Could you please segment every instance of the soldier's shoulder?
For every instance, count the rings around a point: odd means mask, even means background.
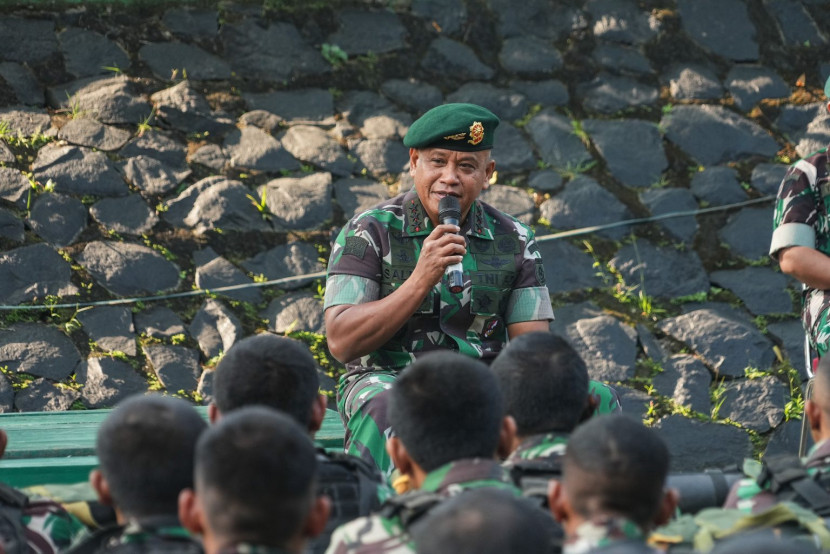
[[[337,527],[334,531],[327,552],[346,553],[354,552],[401,553],[414,552],[411,539],[397,518],[390,518],[376,514],[368,516],[361,517]]]
[[[495,207],[481,200],[478,200],[482,210],[491,221],[496,225],[506,229],[518,231],[522,236],[531,236],[535,233],[530,226],[522,222],[515,217],[502,211]]]

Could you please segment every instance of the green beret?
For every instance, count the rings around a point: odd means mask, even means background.
[[[499,118],[489,110],[477,105],[465,103],[452,103],[438,106],[428,111],[411,125],[403,141],[405,146],[418,149],[425,148],[441,148],[456,151],[477,151],[493,149],[494,132],[499,123]]]

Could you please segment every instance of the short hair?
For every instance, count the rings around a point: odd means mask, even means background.
[[[574,510],[583,517],[589,519],[597,515],[610,513],[628,518],[644,528],[649,528],[661,505],[665,481],[669,467],[669,453],[665,444],[655,431],[647,428],[640,422],[623,415],[606,415],[594,418],[579,426],[569,439],[563,461],[563,486]]]
[[[479,457],[492,458],[498,446],[503,412],[502,399],[494,374],[486,365],[472,358],[453,352],[433,352],[421,357],[402,372],[390,390],[388,416],[391,426],[414,461],[426,471],[431,471],[445,464],[459,459]]]
[[[156,515],[177,514],[179,491],[193,486],[193,459],[196,442],[207,426],[206,422],[190,404],[181,399],[156,395],[131,397],[120,403],[105,419],[97,431],[96,448],[100,470],[109,487],[113,502],[125,515],[132,517],[144,517]]]
[[[552,551],[552,547],[556,540],[562,537],[562,530],[549,513],[528,499],[516,496],[512,491],[493,488],[481,488],[464,491],[438,505],[425,517],[414,524],[411,533],[417,552],[436,554],[502,554],[507,553],[546,554]]]
[[[574,349],[560,336],[547,332],[533,332],[521,335],[511,341],[492,363],[491,368],[497,377],[504,399],[506,413],[515,419],[519,436],[526,437],[535,434],[554,432],[571,432],[579,422],[587,405],[588,393],[588,372],[584,361]]]
[[[241,340],[232,346],[218,364],[214,378],[214,402],[219,411],[225,414],[244,406],[259,405],[267,406],[287,413],[307,429],[311,423],[312,406],[319,390],[319,380],[315,362],[308,348],[302,342],[268,333],[264,333]]]
[[[217,535],[234,542],[244,542],[278,547],[283,546],[300,532],[302,524],[310,509],[315,495],[317,462],[314,446],[306,431],[287,415],[266,407],[254,406],[239,409],[224,417],[201,436],[196,449],[195,480],[197,494],[203,507],[208,526]]]

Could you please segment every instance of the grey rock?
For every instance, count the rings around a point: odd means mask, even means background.
[[[343,11],[337,16],[338,30],[328,37],[328,43],[337,45],[345,51],[350,56],[364,55],[369,53],[380,54],[391,52],[405,48],[406,31],[397,14],[390,11],[380,11],[376,12],[348,9]],[[371,32],[366,31],[371,28]]]
[[[126,307],[110,306],[102,306],[79,312],[76,318],[81,322],[84,331],[90,339],[95,342],[99,349],[106,352],[120,352],[134,357],[137,353],[135,330],[130,309]]]
[[[381,92],[395,102],[419,114],[423,113],[435,106],[440,105],[443,101],[443,95],[439,89],[433,85],[411,78],[406,79],[393,79],[385,81],[381,86]],[[435,2],[435,0],[422,0],[429,2]],[[445,4],[443,1],[439,4]]]
[[[578,290],[601,287],[603,284],[601,280],[596,274],[596,270],[593,266],[594,261],[592,257],[575,246],[563,240],[550,240],[537,243],[544,265],[546,284],[551,294],[572,292]]]
[[[652,215],[656,216],[681,211],[693,211],[698,208],[698,204],[693,195],[688,189],[678,188],[666,188],[662,189],[650,189],[640,193],[640,200],[649,210]],[[683,216],[657,221],[658,225],[667,233],[673,237],[687,244],[692,243],[699,226],[694,216]]]
[[[489,5],[494,14],[498,14],[498,29],[503,38],[507,38],[516,36],[531,35],[543,38],[556,40],[563,37],[576,30],[583,30],[587,28],[587,22],[582,12],[571,7],[558,3],[552,4],[544,0],[530,0],[519,3],[508,0],[489,0]]]
[[[657,392],[674,400],[677,404],[708,416],[711,412],[711,404],[709,390],[712,380],[711,374],[704,364],[694,357],[686,354],[673,355],[663,362],[663,372],[655,376],[652,381]]]
[[[593,32],[596,37],[608,41],[612,41],[630,44],[641,44],[653,38],[659,30],[659,21],[653,16],[639,8],[636,2],[628,0],[589,0],[586,4],[586,9],[594,17]]]
[[[0,255],[0,302],[12,305],[45,297],[49,295],[63,297],[77,294],[77,288],[70,282],[71,272],[70,265],[55,251],[45,244],[40,243],[9,250]]]
[[[771,0],[764,3],[766,10],[774,17],[783,43],[788,46],[815,46],[826,45],[828,41],[827,35],[821,31],[817,23],[811,16],[804,5],[800,2],[792,0]]]
[[[64,59],[64,64],[67,72],[78,78],[109,73],[114,68],[124,71],[130,67],[130,58],[123,48],[115,42],[95,32],[74,27],[70,27],[60,32],[57,36]]]
[[[600,44],[594,49],[593,58],[602,68],[612,73],[632,74],[636,76],[643,75],[650,75],[654,73],[649,60],[639,48],[619,45],[615,44]]]
[[[785,454],[791,454],[798,452],[801,436],[801,432],[802,424],[801,420],[790,420],[779,425],[772,433],[769,441],[763,455],[765,458],[776,455]],[[808,440],[807,443],[809,449],[813,444],[812,438],[808,432],[807,436]]]
[[[229,161],[222,147],[216,144],[209,143],[197,149],[188,159],[189,162],[202,165],[217,172],[222,172]]]
[[[277,91],[265,93],[252,93],[244,94],[243,97],[251,110],[265,110],[281,118],[287,125],[304,124],[329,125],[334,123],[334,101],[330,91],[323,89],[301,89],[286,91]]]
[[[283,170],[292,170],[299,169],[300,165],[297,161],[278,140],[256,127],[246,127],[240,130],[235,130],[228,134],[224,143],[224,149],[230,160],[231,166],[265,172],[277,173]]]
[[[152,130],[139,135],[132,140],[120,151],[120,155],[125,158],[131,158],[144,155],[162,162],[174,171],[176,179],[183,180],[190,175],[190,171],[186,164],[187,146],[163,132]]]
[[[589,134],[597,149],[605,160],[611,173],[625,185],[638,187],[647,186],[659,181],[661,173],[668,167],[668,161],[662,146],[662,138],[656,125],[650,122],[641,120],[622,120],[618,121],[600,120],[583,121],[583,127]]]
[[[137,87],[126,77],[93,77],[47,88],[47,101],[54,108],[78,112],[108,124],[128,123],[135,124],[142,122],[152,115],[152,105],[137,91]]]
[[[711,281],[718,286],[730,290],[741,299],[746,307],[753,313],[757,315],[764,315],[780,313],[791,313],[793,309],[793,302],[788,290],[788,277],[770,268],[762,267],[748,267],[743,269],[733,270],[716,271],[710,274]]]
[[[671,96],[679,100],[709,100],[721,98],[724,92],[723,87],[714,71],[709,68],[695,64],[673,64],[665,73],[663,79],[668,82]]]
[[[306,125],[299,125],[290,128],[282,138],[282,143],[285,149],[295,158],[312,164],[322,169],[339,176],[349,175],[354,167],[354,162],[348,159],[345,152],[337,141],[320,128]]]
[[[800,319],[794,319],[785,321],[770,323],[767,328],[771,336],[778,339],[783,347],[783,352],[792,365],[798,372],[802,382],[806,381],[809,377],[807,370],[804,352],[805,338],[805,333],[803,325]]]
[[[211,298],[205,301],[189,326],[189,334],[196,339],[203,354],[208,360],[228,351],[235,342],[243,337],[243,329],[237,317],[222,303]]]
[[[707,204],[716,206],[741,202],[747,200],[747,196],[737,179],[737,171],[731,167],[720,166],[716,167],[710,167],[701,172],[696,173],[692,178],[690,186],[691,191],[697,199]]]
[[[28,219],[28,223],[34,232],[48,243],[57,246],[66,246],[74,242],[87,225],[87,210],[81,201],[71,197],[59,194],[43,194],[35,201]]]
[[[253,205],[249,196],[253,196],[251,189],[237,181],[232,181],[218,176],[205,178],[191,186],[167,204],[168,210],[163,214],[163,218],[175,227],[189,227],[197,234],[202,234],[211,229],[250,231],[272,231],[271,226],[261,215]]]
[[[104,153],[76,146],[59,146],[55,144],[48,144],[38,151],[37,157],[32,167],[35,179],[44,184],[51,178],[56,184],[55,191],[80,195],[113,196],[125,196],[129,191],[126,184]]]
[[[776,194],[788,168],[786,165],[778,164],[760,163],[753,168],[751,176],[751,185],[755,190],[764,195],[772,195]]]
[[[759,48],[756,40],[757,32],[748,13],[745,3],[740,0],[678,0],[677,5],[680,13],[682,26],[695,42],[711,52],[733,61],[756,61],[759,57]],[[711,17],[716,12],[718,17]]]
[[[301,178],[280,178],[270,181],[264,185],[266,202],[269,210],[274,215],[273,222],[276,228],[290,230],[311,230],[320,228],[322,224],[332,218],[332,210],[331,199],[332,195],[331,174],[327,173],[317,173]],[[262,195],[262,186],[257,193]]]
[[[21,412],[34,412],[55,411],[60,412],[69,410],[74,402],[79,399],[81,393],[70,388],[59,387],[50,381],[42,378],[33,381],[24,389],[16,393],[14,407]]]
[[[149,232],[160,219],[139,194],[131,194],[120,198],[106,198],[99,201],[90,207],[90,213],[95,220],[105,228],[117,233],[137,236]]]
[[[259,253],[254,257],[242,262],[241,265],[251,274],[264,276],[269,280],[274,280],[288,278],[320,272],[326,269],[319,259],[319,254],[312,244],[295,241]],[[279,288],[287,290],[291,290],[303,287],[311,283],[313,279],[292,280],[281,284]]]
[[[675,317],[665,319],[658,323],[658,328],[665,333],[687,344],[719,375],[730,377],[743,377],[745,368],[752,367],[765,370],[770,368],[775,358],[772,349],[772,344],[754,325],[745,315],[726,305],[718,304],[710,304]]]
[[[761,100],[771,98],[782,98],[790,95],[790,89],[780,76],[772,69],[760,66],[737,66],[732,67],[726,78],[726,85],[735,102],[736,107],[747,112]]]
[[[531,36],[507,38],[503,41],[502,48],[499,54],[499,61],[503,68],[512,73],[523,76],[533,76],[550,74],[560,69],[563,65],[562,57],[556,48],[548,41]]]
[[[408,150],[400,141],[394,140],[373,139],[361,141],[354,146],[354,153],[360,162],[372,175],[379,176],[390,174],[396,174],[404,170],[409,165],[409,155]]]
[[[291,331],[305,331],[324,334],[325,330],[322,305],[321,301],[315,298],[310,293],[289,293],[272,301],[261,315],[269,321],[269,329],[277,333],[282,334]]]
[[[439,37],[431,43],[420,64],[422,69],[437,76],[452,75],[455,80],[490,80],[494,74],[494,70],[480,61],[473,50],[464,44],[445,37]]]
[[[528,186],[532,189],[547,192],[559,190],[561,188],[563,180],[561,175],[557,172],[553,170],[547,169],[531,172],[528,182]]]
[[[156,293],[175,289],[179,283],[179,269],[155,250],[142,245],[107,241],[94,241],[88,243],[77,257],[78,263],[84,267],[97,283],[116,295],[125,296]]]
[[[147,381],[128,364],[122,361],[106,357],[92,357],[79,365],[76,371],[76,380],[81,386],[81,399],[86,407],[91,409],[112,408],[130,396],[147,393],[148,387]]]
[[[373,116],[364,119],[363,124],[360,129],[360,133],[366,138],[371,139],[385,139],[400,140],[405,136],[412,121],[411,117],[407,114],[396,110],[380,110]]]
[[[202,289],[211,290],[227,286],[250,284],[254,282],[226,259],[221,257],[217,257],[207,263],[201,264],[196,268],[195,278],[196,286]],[[219,292],[218,294],[235,300],[257,304],[262,301],[262,294],[259,288],[250,287],[237,290]]]
[[[784,405],[788,399],[787,387],[775,377],[770,376],[757,379],[741,379],[727,384],[725,388],[724,399],[717,416],[727,418],[760,433],[765,433],[770,429],[779,425],[784,420]]]
[[[797,138],[800,138],[809,124],[815,120],[823,117],[825,112],[825,105],[821,102],[802,105],[785,105],[781,107],[779,115],[775,121],[775,125],[781,132],[792,135]]]
[[[31,188],[31,184],[26,176],[22,174],[19,170],[9,167],[0,167],[0,198],[16,204],[19,207],[24,208],[27,202],[27,199],[33,192]]]
[[[215,375],[215,370],[204,370],[201,375],[197,391],[202,397],[204,403],[208,404],[213,401],[214,392],[214,386],[213,386]]]
[[[524,96],[511,90],[499,88],[486,83],[467,83],[454,92],[447,96],[447,102],[474,102],[490,110],[502,119],[507,120],[519,119],[527,113],[529,106]]]
[[[14,163],[16,158],[12,151],[10,150],[8,146],[4,141],[0,140],[0,162],[7,163]]]
[[[122,148],[131,138],[130,132],[123,129],[104,125],[93,119],[84,117],[70,119],[58,132],[58,138],[75,145],[88,147],[106,151],[113,151]]]
[[[609,262],[621,275],[628,286],[632,287],[632,294],[641,290],[650,297],[671,298],[705,292],[710,289],[709,278],[696,252],[681,252],[673,248],[660,247],[644,239],[638,239],[634,242],[623,246]]]
[[[218,20],[219,16],[218,12],[214,10],[200,9],[196,9],[188,7],[176,8],[167,10],[162,18],[163,24],[174,34],[184,37],[211,37],[217,34],[219,26]]]
[[[24,241],[24,230],[23,221],[11,212],[7,210],[0,208],[0,236],[14,242],[20,243]]]
[[[239,118],[239,122],[244,126],[252,126],[260,129],[271,135],[278,134],[285,119],[268,111],[260,109],[256,109],[245,113]]]
[[[175,170],[169,167],[162,161],[143,155],[139,155],[128,159],[119,165],[126,181],[146,195],[163,195],[176,189],[179,183],[179,179]]]
[[[164,339],[169,339],[176,335],[185,335],[187,332],[185,326],[177,314],[172,310],[164,306],[155,306],[151,308],[134,314],[134,323],[137,330],[140,334],[153,338]]]
[[[231,78],[231,69],[229,64],[222,59],[194,45],[177,42],[168,42],[166,43],[149,43],[141,47],[138,54],[140,59],[148,65],[158,79],[165,80],[173,80],[178,76],[185,77],[197,80],[222,80]]]
[[[12,62],[2,62],[0,65],[0,75],[7,84],[11,87],[20,103],[28,105],[43,105],[45,102],[45,95],[42,87],[32,72],[27,66]]]
[[[630,218],[630,212],[614,195],[606,190],[590,177],[579,176],[567,184],[561,192],[541,204],[540,209],[541,216],[548,220],[553,228],[567,230],[622,221]],[[630,231],[626,227],[619,227],[599,231],[601,235],[613,238],[618,240]]]
[[[279,83],[291,79],[328,73],[331,69],[319,52],[306,42],[294,26],[290,23],[276,22],[269,24],[261,24],[251,18],[245,18],[240,23],[223,25],[219,34],[226,58],[235,72],[250,79],[262,79],[268,82]]]
[[[703,422],[676,414],[661,419],[654,428],[668,446],[671,456],[670,472],[698,472],[708,468],[719,468],[728,466],[752,455],[752,445],[749,434],[745,431],[731,425]],[[711,447],[718,444],[717,448]]]
[[[796,146],[796,151],[799,156],[803,158],[808,156],[814,152],[827,146],[830,141],[830,115],[825,110],[820,117],[814,120],[809,123],[806,130],[799,140]]]
[[[497,128],[495,132],[495,146],[492,152],[492,156],[497,162],[497,168],[500,174],[515,172],[536,168],[536,161],[532,144],[517,128],[504,120]]]
[[[602,73],[593,80],[577,87],[580,96],[584,97],[583,104],[586,109],[603,114],[611,114],[626,109],[647,106],[655,104],[659,97],[659,93],[656,88],[639,82],[629,77],[611,75],[606,73]]]
[[[214,113],[204,96],[197,92],[189,80],[185,80],[172,87],[156,92],[150,97],[155,106],[155,113],[158,118],[169,126],[188,134],[207,134],[213,136],[221,136],[233,128],[233,122],[227,115]],[[191,76],[189,71],[187,76]]]
[[[463,24],[467,22],[468,12],[463,0],[412,0],[411,7],[412,14],[420,18],[430,21],[434,21],[440,28],[442,33],[448,35],[452,35],[458,32],[461,28]]]
[[[569,100],[569,95],[567,87],[561,81],[553,79],[537,81],[514,80],[510,84],[511,88],[523,94],[530,104],[538,104],[544,106],[562,106],[567,104]]]
[[[543,161],[552,166],[562,168],[576,168],[588,162],[592,159],[590,154],[580,139],[574,134],[571,120],[557,113],[551,108],[546,108],[540,112],[529,121],[525,128],[536,145]]]
[[[32,63],[43,62],[57,52],[58,46],[55,34],[55,23],[51,21],[35,19],[12,17],[3,17],[0,21],[0,36],[4,36],[4,46],[1,57],[5,60],[10,61]]]
[[[535,209],[535,204],[532,198],[526,191],[510,185],[490,185],[487,189],[483,190],[479,198],[483,201],[495,207],[499,210],[516,218],[523,223],[530,225],[534,221]]]
[[[13,135],[20,134],[27,137],[45,133],[51,127],[51,117],[43,109],[25,106],[14,106],[0,109],[0,122],[7,124],[10,131]]]
[[[749,260],[766,259],[772,234],[773,208],[744,208],[734,214],[730,215],[725,226],[719,230],[718,235],[722,241],[726,243],[734,254]]]
[[[333,183],[334,195],[343,212],[345,218],[349,219],[355,215],[364,211],[389,198],[389,192],[387,186],[374,180],[355,178],[339,179]]]
[[[55,327],[32,323],[19,323],[0,331],[0,361],[9,371],[43,377],[56,381],[60,381],[68,377],[75,369],[81,358],[71,339]]]
[[[753,122],[738,115],[721,106],[709,105],[681,105],[673,108],[669,114],[664,116],[660,124],[661,128],[665,129],[666,137],[705,166],[731,161],[755,155],[771,158],[778,150],[778,145],[768,132]]]
[[[626,416],[635,418],[640,420],[644,419],[647,415],[650,403],[654,400],[644,392],[621,385],[615,385],[612,387],[617,393],[620,400],[622,412]]]
[[[640,345],[645,355],[653,361],[661,365],[666,359],[666,354],[663,347],[658,340],[650,330],[642,324],[637,324],[636,328]]]
[[[395,110],[394,106],[388,99],[373,91],[361,90],[354,90],[343,93],[338,99],[335,106],[335,110],[352,125],[357,128],[362,127],[366,119],[374,116],[378,113],[382,113]]]
[[[201,371],[198,353],[192,349],[181,346],[153,345],[144,346],[144,352],[150,365],[164,388],[169,392],[173,394],[183,391],[189,392],[196,389]]]
[[[9,413],[13,411],[14,407],[14,390],[10,381],[4,375],[0,375],[0,413]]]

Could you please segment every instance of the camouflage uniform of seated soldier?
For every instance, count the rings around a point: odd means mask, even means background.
[[[203,434],[196,447],[194,488],[183,491],[180,498],[179,515],[183,524],[195,534],[201,534],[206,554],[302,554],[308,541],[324,529],[330,505],[328,498],[318,495],[316,481],[317,461],[314,446],[306,431],[287,415],[263,406],[252,406],[236,409]]]
[[[114,506],[118,524],[98,531],[69,552],[73,554],[101,552],[145,552],[202,553],[202,548],[178,522],[178,495],[184,488],[192,487],[194,450],[197,440],[208,424],[187,401],[175,398],[151,395],[130,397],[112,411],[99,428],[96,441],[96,451],[99,461],[99,468],[91,472],[90,481],[101,503]]]
[[[81,522],[67,512],[57,503],[47,500],[32,498],[7,485],[0,483],[0,552],[6,553],[27,552],[35,552],[45,554],[55,554],[66,549],[74,542],[83,537],[86,531]],[[8,438],[5,432],[0,428],[0,459],[6,449]]]
[[[815,374],[812,397],[805,402],[804,413],[809,423],[814,444],[803,461],[803,466],[808,475],[815,477],[817,473],[826,474],[828,479],[812,480],[826,489],[830,481],[830,418],[830,355],[820,360]],[[761,485],[758,478],[762,466],[756,462],[752,464],[749,460],[744,467],[753,474],[751,478],[743,479],[734,485],[723,506],[727,508],[737,508],[743,512],[756,514],[769,508],[783,498],[782,494],[793,492],[789,489],[780,491],[778,496],[770,491],[770,482],[761,477]],[[805,499],[792,498],[792,500],[809,508],[811,507]]]
[[[402,373],[390,390],[389,417],[397,433],[386,445],[398,469],[409,478],[414,490],[398,497],[388,500],[376,515],[358,519],[335,530],[327,554],[366,553],[409,553],[415,551],[407,527],[430,508],[445,498],[473,488],[496,488],[520,494],[496,459],[497,454],[505,454],[513,440],[515,425],[511,417],[504,417],[501,395],[494,375],[487,366],[471,358],[453,352],[437,352],[422,356]]]
[[[676,491],[664,489],[669,466],[669,453],[666,446],[656,433],[635,420],[622,415],[610,415],[591,419],[578,427],[570,437],[563,460],[563,475],[561,481],[551,481],[549,502],[554,515],[563,525],[566,537],[563,554],[581,554],[587,552],[609,554],[619,552],[654,554],[661,552],[648,546],[645,539],[653,528],[670,520],[677,503]]]

